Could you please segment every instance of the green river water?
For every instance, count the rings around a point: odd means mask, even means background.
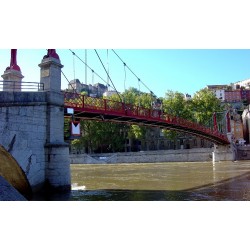
[[[239,161],[233,162],[221,162],[213,164],[212,162],[179,162],[136,164],[89,164],[81,165],[79,164],[71,165],[72,190],[68,200],[81,201],[195,201],[226,201],[243,201],[250,200],[250,161]]]

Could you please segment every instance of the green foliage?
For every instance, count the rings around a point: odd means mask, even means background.
[[[69,118],[65,118],[64,121],[64,138],[67,139],[70,137],[71,133],[70,128],[71,130],[70,126],[70,123],[71,119]]]
[[[122,135],[122,130],[125,126],[121,124],[116,124],[108,122],[91,121],[83,120],[81,123],[81,129],[83,136],[79,139],[72,141],[72,146],[78,149],[85,147],[87,147],[90,152],[98,151],[103,152],[114,152],[122,150],[124,146],[124,139]]]
[[[144,139],[146,134],[146,128],[145,126],[131,125],[129,130],[128,133],[128,137],[134,139]]]
[[[154,99],[151,94],[145,93],[143,93],[139,96],[138,97],[135,104],[138,106],[141,106],[145,108],[151,109],[152,107],[152,103],[154,100]]]
[[[88,92],[83,90],[81,91],[81,95],[87,96],[88,94]]]
[[[220,100],[218,100],[212,91],[208,89],[203,89],[195,93],[194,97],[192,99],[192,104],[191,106],[193,114],[194,117],[197,122],[206,125],[208,125],[212,118],[214,112],[220,112],[223,110],[223,106],[221,104]]]
[[[170,130],[163,130],[164,137],[170,140],[175,140],[178,136],[180,134],[176,131]]]
[[[83,147],[83,145],[82,138],[78,139],[75,139],[71,141],[71,145],[76,149],[82,149]]]
[[[190,100],[186,100],[183,94],[179,92],[175,92],[170,90],[165,94],[165,98],[163,100],[163,109],[165,113],[170,114],[174,116],[181,117],[185,119],[197,122],[206,126],[208,126],[211,124],[214,111],[215,112],[219,112],[223,110],[223,107],[220,102],[213,93],[213,92],[207,89],[203,89],[195,93],[194,97]],[[169,139],[174,139],[178,136],[178,132],[168,130],[164,130],[164,136]]]
[[[113,95],[109,97],[106,97],[107,99],[120,102],[120,98],[121,97],[123,101],[127,104],[129,104],[137,106],[141,106],[145,108],[151,108],[152,106],[152,102],[154,101],[154,97],[152,97],[152,95],[148,93],[145,93],[141,92],[135,88],[132,87],[128,89],[125,92],[120,94],[120,97],[118,95]]]
[[[127,104],[130,104],[139,106],[139,101],[141,93],[140,91],[135,88],[131,87],[129,89],[125,90],[125,92],[121,94],[123,102]]]
[[[175,92],[170,90],[169,89],[167,93],[166,91],[165,97],[163,100],[163,109],[165,113],[175,116],[180,117],[187,119],[192,119],[192,115],[191,103],[190,101],[186,101],[183,94],[179,92]]]
[[[152,105],[152,102],[153,98],[151,94],[141,92],[135,88],[131,87],[121,94],[121,98],[125,101],[125,103],[146,108],[151,109]],[[145,138],[146,130],[146,128],[142,126],[135,125],[132,125],[128,126],[128,137],[134,139],[141,139]],[[120,97],[117,95],[113,95],[108,98],[111,100],[116,101],[120,101]]]

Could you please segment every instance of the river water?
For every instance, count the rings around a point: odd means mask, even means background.
[[[212,162],[178,162],[138,164],[101,164],[71,165],[72,190],[68,200],[77,201],[237,201],[243,201],[250,200],[250,161],[239,161],[231,162],[221,162],[213,164]]]

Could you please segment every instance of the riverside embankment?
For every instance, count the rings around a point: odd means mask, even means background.
[[[117,153],[95,154],[70,154],[70,164],[102,164],[113,163],[111,164],[118,163],[143,163],[166,162],[197,162],[212,161],[212,156],[213,148],[197,148],[193,149],[168,150],[152,151],[129,152]]]

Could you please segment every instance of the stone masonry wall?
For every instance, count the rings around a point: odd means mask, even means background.
[[[47,102],[46,104],[47,94],[44,92],[32,92],[28,93],[22,92],[0,92],[0,144],[4,146],[6,150],[10,152],[17,161],[26,174],[27,177],[32,187],[38,186],[44,182],[45,178],[45,161],[46,163],[44,147],[46,138],[46,128],[47,124],[46,119]]]

